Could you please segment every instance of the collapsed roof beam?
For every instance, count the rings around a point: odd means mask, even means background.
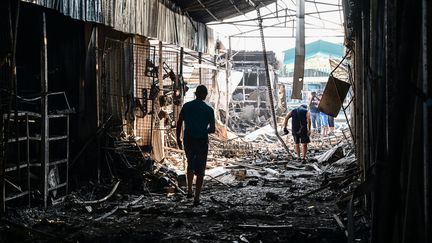
[[[209,15],[213,17],[215,20],[216,21],[221,21],[205,6],[200,0],[196,0],[201,6],[201,7],[207,11]]]
[[[312,36],[305,36],[305,38],[317,38],[334,37],[346,37],[343,35],[314,35]],[[275,39],[282,38],[282,39],[289,38],[297,38],[293,35],[286,35],[270,36],[266,35],[265,37],[266,39],[275,38]],[[262,37],[260,36],[230,36],[233,38],[247,38],[258,39]]]
[[[310,3],[325,5],[332,6],[340,7],[342,5],[338,4],[328,3],[315,1],[311,1],[305,0],[305,2]]]
[[[240,10],[237,6],[233,0],[228,0],[238,13],[243,14],[241,15],[245,15],[245,13]]]
[[[247,3],[251,6],[255,8],[256,6],[256,4],[250,0],[245,0],[246,4]]]
[[[211,23],[206,24],[209,25],[213,25],[228,24],[232,24],[244,22],[255,21],[260,19],[256,18],[252,18],[254,19],[241,20],[225,22]],[[261,18],[262,20],[271,19],[281,18],[288,17],[294,17],[297,15],[295,14],[290,14],[286,15],[275,17],[265,17]],[[317,14],[319,13],[317,12],[310,12],[304,14],[312,17],[316,18],[318,18],[312,15]],[[324,11],[318,12],[320,13],[324,13],[337,12],[340,10],[326,10],[328,11]],[[323,20],[332,23],[336,23],[327,20]],[[341,24],[336,24],[339,25]],[[271,15],[270,13],[269,15]]]
[[[252,29],[254,30],[245,31],[231,36],[238,36],[253,32],[258,31],[261,29],[261,28],[256,28],[258,29]],[[277,25],[285,24],[283,23],[277,23],[269,26],[262,26],[262,28],[262,29],[274,27],[281,27]],[[292,20],[287,21],[290,22],[294,20]]]
[[[322,19],[320,13],[318,9],[317,2],[316,4],[315,0],[313,2],[316,10],[318,13],[318,17],[321,21],[322,23],[322,27],[325,28],[325,23]]]
[[[318,19],[324,22],[326,22],[339,26],[343,26],[342,24],[332,21],[331,21],[327,19],[320,19],[317,17],[311,14],[309,16],[313,18]],[[321,13],[323,13],[322,11]],[[307,15],[306,13],[305,15]]]

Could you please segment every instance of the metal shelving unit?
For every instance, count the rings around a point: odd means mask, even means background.
[[[19,131],[15,131],[14,138],[8,139],[8,146],[16,146],[20,148],[24,148],[25,153],[24,154],[25,160],[21,160],[20,158],[22,154],[21,149],[16,149],[18,150],[15,158],[10,158],[10,163],[5,163],[3,174],[5,177],[2,184],[2,189],[1,202],[4,209],[6,202],[26,196],[28,197],[28,206],[31,202],[30,167],[36,165],[32,163],[39,161],[37,159],[31,158],[30,153],[31,141],[40,141],[40,137],[35,134],[31,134],[30,129],[30,124],[34,124],[33,121],[38,120],[41,115],[31,112],[11,112],[9,119],[10,122],[15,122],[22,125],[20,130],[25,130],[25,132],[20,134]],[[27,176],[22,176],[23,169]],[[6,114],[2,119],[7,120]]]
[[[64,189],[64,195],[68,194],[69,140],[69,114],[51,114],[47,116],[47,121],[48,135],[46,139],[48,147],[42,147],[44,137],[41,130],[44,121],[41,114],[27,111],[10,112],[9,122],[20,124],[8,140],[8,145],[12,154],[5,165],[3,173],[5,179],[2,184],[2,192],[0,198],[2,206],[5,206],[8,201],[28,196],[28,205],[31,205],[31,192],[39,188],[44,192],[43,197],[44,205],[47,206],[49,197],[52,192],[60,189]],[[55,119],[59,128],[59,123],[63,123],[64,127],[61,134],[49,132],[49,126]],[[50,182],[50,174],[52,170],[57,171],[57,174],[62,174],[62,176],[54,176],[58,180],[54,185]],[[30,175],[34,172],[40,174],[41,181],[32,184]],[[42,155],[46,151],[48,154],[48,162],[44,163]],[[50,156],[50,147],[52,151],[60,154],[64,157],[54,156]],[[6,114],[2,119],[7,120]],[[31,168],[40,168],[35,171]],[[54,150],[54,144],[58,145]]]

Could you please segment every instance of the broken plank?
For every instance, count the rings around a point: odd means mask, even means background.
[[[98,200],[84,201],[77,199],[75,202],[75,203],[87,205],[88,204],[94,204],[103,202],[110,198],[114,193],[117,189],[120,182],[120,180],[119,179],[112,189],[110,193],[106,196]]]
[[[144,198],[144,195],[142,195],[140,196],[136,199],[129,203],[127,203],[119,207],[121,209],[125,209],[129,207],[134,205],[140,201]]]
[[[184,154],[185,153],[184,150],[176,149],[177,148],[165,147],[164,145],[163,149],[166,150],[173,152],[181,153]]]
[[[361,170],[360,170],[356,172],[347,176],[337,180],[333,182],[323,186],[319,188],[306,193],[300,196],[296,197],[293,199],[289,201],[291,203],[299,200],[321,191],[327,188],[337,184],[349,178],[351,178],[361,173]]]
[[[291,228],[294,226],[292,225],[238,225],[238,227],[245,228],[262,229],[275,229],[280,228],[278,229],[283,228]]]
[[[336,221],[340,228],[344,231],[346,236],[348,236],[348,232],[340,219],[338,215],[334,214],[333,213],[333,217]]]
[[[265,170],[261,167],[255,166],[246,164],[244,163],[233,161],[225,161],[228,163],[237,165],[252,169],[261,170]]]
[[[204,175],[206,176],[210,178],[210,179],[215,181],[227,187],[233,187],[233,185],[229,185],[221,181],[214,177],[209,175]]]
[[[304,170],[304,167],[299,167],[291,165],[286,165],[286,167],[285,165],[286,169],[299,170]]]
[[[114,207],[110,212],[109,212],[105,214],[100,217],[95,219],[95,221],[99,221],[107,217],[108,217],[116,212],[119,208],[119,206]]]

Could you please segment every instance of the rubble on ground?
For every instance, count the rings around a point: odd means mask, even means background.
[[[93,183],[70,194],[61,202],[45,210],[38,208],[11,208],[9,215],[0,224],[1,240],[6,242],[23,241],[45,241],[114,242],[118,241],[207,242],[346,242],[347,222],[353,218],[356,242],[366,242],[368,217],[363,213],[362,206],[354,203],[354,215],[348,215],[346,209],[355,188],[359,184],[361,172],[354,154],[352,141],[345,130],[338,129],[333,136],[312,135],[307,163],[293,159],[278,142],[270,126],[264,126],[245,136],[228,139],[213,136],[210,140],[208,163],[200,206],[192,207],[192,200],[185,198],[186,182],[186,160],[184,152],[173,147],[166,149],[164,161],[150,163],[137,163],[137,156],[126,156],[125,152],[138,153],[132,142],[116,141],[110,151],[113,163],[120,163],[142,176],[140,180],[116,178],[101,184]],[[284,137],[292,152],[292,139],[289,135]]]

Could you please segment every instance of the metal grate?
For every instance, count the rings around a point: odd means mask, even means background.
[[[133,47],[134,57],[135,95],[136,98],[135,103],[135,134],[138,139],[138,144],[141,146],[151,146],[152,137],[154,114],[154,102],[153,91],[157,85],[157,64],[155,61],[155,48],[151,46],[142,44],[134,44]]]
[[[169,50],[162,48],[162,62],[163,66],[162,68],[163,88],[157,109],[158,115],[156,121],[156,127],[167,131],[169,132],[164,133],[165,138],[164,139],[165,146],[171,147],[175,146],[174,132],[175,122],[177,119],[181,106],[183,96],[181,93],[180,85],[181,81],[180,72],[180,53],[175,50]],[[157,56],[158,62],[160,57]]]
[[[150,146],[152,136],[154,112],[153,113],[154,103],[150,97],[152,85],[156,85],[157,79],[157,69],[155,59],[155,47],[146,44],[136,43],[140,39],[122,41],[106,38],[104,47],[101,82],[101,116],[103,121],[112,115],[112,125],[109,131],[114,137],[127,136],[133,136],[137,139],[140,146]]]

